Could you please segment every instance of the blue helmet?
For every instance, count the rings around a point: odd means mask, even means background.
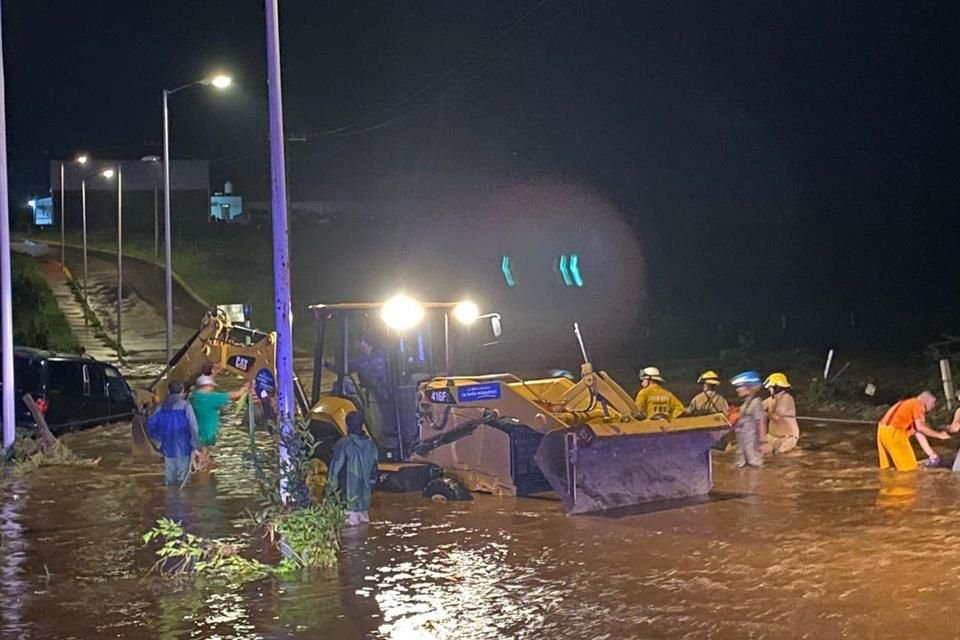
[[[738,374],[731,379],[730,382],[734,387],[741,386],[759,386],[761,383],[761,378],[758,372],[752,370],[748,370]]]

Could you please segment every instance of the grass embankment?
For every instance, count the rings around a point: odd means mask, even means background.
[[[172,255],[175,274],[208,304],[250,303],[253,307],[253,325],[266,330],[273,326],[272,295],[273,290],[271,242],[269,236],[265,237],[248,228],[228,225],[211,225],[209,230],[189,235],[175,242]],[[156,259],[152,234],[125,233],[123,254],[163,265],[163,253]],[[110,231],[88,232],[88,247],[107,252],[116,252],[116,236]],[[67,233],[67,244],[79,246],[83,240],[79,233]],[[47,241],[46,237],[38,236],[34,240]]]
[[[80,346],[49,287],[37,262],[29,257],[12,254],[12,283],[14,344],[64,352],[77,353]]]

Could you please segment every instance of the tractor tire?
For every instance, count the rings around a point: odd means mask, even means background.
[[[468,489],[461,483],[453,478],[441,477],[430,481],[422,491],[422,495],[426,498],[439,502],[448,501],[470,501],[473,499]]]

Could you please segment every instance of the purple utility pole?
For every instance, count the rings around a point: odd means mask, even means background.
[[[265,0],[266,18],[268,89],[269,99],[272,195],[273,251],[274,285],[275,291],[275,323],[277,335],[277,392],[280,441],[279,449],[280,463],[280,492],[282,498],[286,503],[291,495],[286,472],[289,467],[288,443],[292,442],[294,431],[294,406],[292,324],[287,206],[281,76],[278,7],[278,0]]]
[[[14,383],[13,350],[11,269],[10,248],[9,203],[7,172],[6,121],[5,116],[5,82],[3,56],[2,25],[2,16],[0,16],[0,359],[2,359],[2,417],[3,421],[2,440],[4,450],[10,449],[15,439]]]

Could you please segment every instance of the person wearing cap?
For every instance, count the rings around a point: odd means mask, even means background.
[[[702,391],[692,399],[685,413],[692,416],[700,416],[720,413],[726,415],[729,410],[729,404],[718,391],[720,380],[718,374],[711,369],[702,373],[696,382],[702,384]]]
[[[171,382],[168,386],[168,394],[160,406],[148,420],[147,431],[150,438],[160,442],[160,451],[165,459],[164,485],[181,485],[189,472],[192,453],[198,446],[198,424],[192,407],[183,397],[183,385],[179,382]]]
[[[742,402],[734,428],[737,445],[735,463],[738,468],[747,466],[758,467],[763,467],[763,457],[759,445],[763,438],[764,410],[759,394],[761,387],[761,379],[758,373],[754,371],[745,371],[730,380]]]
[[[220,410],[231,402],[237,400],[247,394],[249,390],[248,384],[237,391],[225,392],[216,390],[216,383],[212,376],[202,375],[196,380],[194,391],[190,394],[190,402],[196,415],[198,427],[198,437],[201,450],[214,446],[216,443],[220,426]]]
[[[648,418],[660,415],[672,418],[679,416],[684,411],[685,407],[675,395],[660,385],[665,381],[657,367],[646,367],[640,372],[641,386],[635,398],[635,402],[644,415]]]
[[[356,411],[350,411],[345,418],[348,431],[346,435],[340,438],[334,446],[329,467],[325,495],[329,497],[339,493],[346,511],[346,526],[355,526],[369,522],[369,512],[373,486],[377,471],[378,449],[364,430],[364,422],[362,414]]]
[[[797,416],[795,400],[789,391],[791,385],[785,373],[778,372],[768,375],[763,384],[764,388],[768,390],[771,395],[763,401],[767,419],[767,437],[762,447],[764,454],[781,454],[791,451],[796,447],[800,434]]]
[[[892,466],[899,471],[912,471],[918,469],[918,463],[910,441],[910,436],[915,436],[918,443],[928,456],[930,466],[936,466],[940,459],[930,446],[927,437],[945,440],[950,438],[950,433],[933,429],[926,424],[926,414],[936,406],[936,398],[931,392],[925,391],[915,397],[899,401],[892,406],[878,423],[877,432],[877,441],[879,465],[881,469],[887,469]]]

